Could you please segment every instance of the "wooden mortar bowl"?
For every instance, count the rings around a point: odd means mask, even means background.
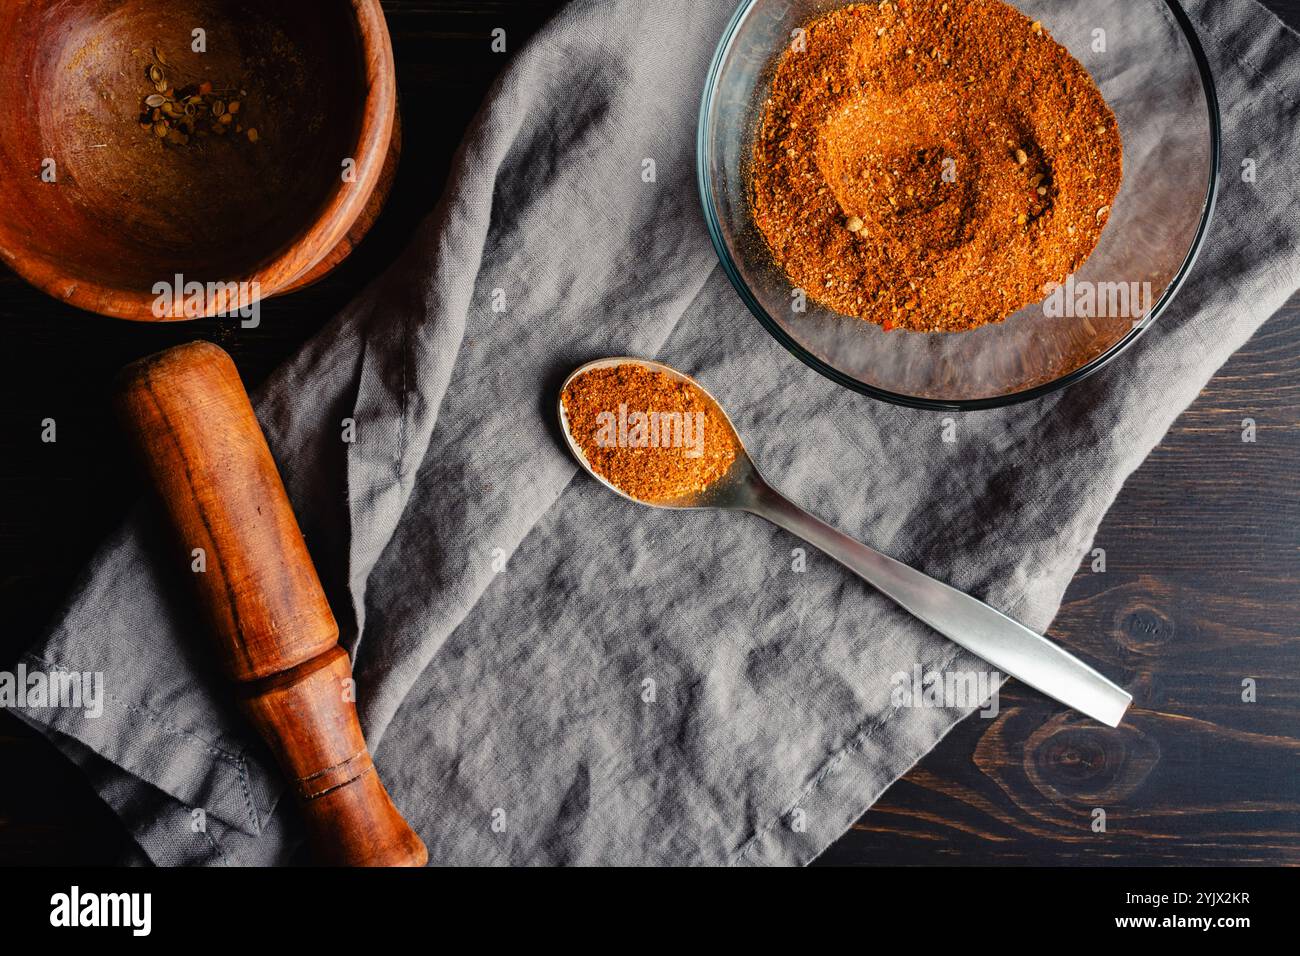
[[[241,283],[237,297],[206,295],[202,315],[224,314],[315,281],[339,263],[372,224],[391,184],[398,148],[396,80],[390,39],[378,0],[65,0],[56,3],[0,0],[0,171],[0,258],[33,285],[80,308],[119,318],[148,321],[197,317],[160,313],[158,283]],[[177,89],[206,81],[239,97],[242,134],[193,136],[186,146],[166,142],[140,126],[146,97],[157,92],[147,74],[161,59],[166,81]],[[205,31],[206,53],[192,50],[194,30]],[[351,182],[344,174],[346,160],[354,161]],[[258,142],[248,140],[247,129],[258,130]]]

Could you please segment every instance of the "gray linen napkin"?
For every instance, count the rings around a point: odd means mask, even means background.
[[[1188,287],[1154,330],[1103,374],[1031,405],[960,417],[955,444],[940,441],[942,415],[881,405],[833,386],[787,356],[744,310],[718,267],[701,221],[693,179],[694,122],[705,69],[731,3],[574,2],[514,58],[464,145],[444,200],[398,264],[261,389],[256,403],[356,662],[365,728],[393,795],[441,863],[807,863],[836,838],[967,711],[894,707],[890,677],[914,667],[985,669],[813,551],[800,571],[799,542],[751,517],[638,510],[576,474],[552,421],[557,384],[579,362],[611,354],[655,355],[701,378],[730,409],[768,476],[840,527],[1044,630],[1118,489],[1217,369],[1300,285],[1300,218],[1290,176],[1300,163],[1300,40],[1253,1],[1195,0],[1188,5],[1217,74],[1225,116],[1223,197],[1212,236]],[[224,696],[189,607],[183,569],[160,567],[157,522],[146,508],[104,547],[54,630],[25,663],[105,673],[110,698],[99,720],[61,709],[23,712],[83,766],[156,863],[275,863],[287,860],[300,840],[279,779]],[[1159,682],[1140,682],[1102,630],[1078,652],[1158,706]],[[1260,181],[1244,185],[1236,171],[1244,156],[1256,159]],[[657,182],[642,182],[642,159],[656,159]],[[346,417],[357,420],[356,443],[339,438]]]

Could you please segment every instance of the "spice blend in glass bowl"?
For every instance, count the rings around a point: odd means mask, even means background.
[[[594,368],[577,375],[563,390],[561,398],[570,433],[592,470],[627,496],[646,503],[663,503],[699,494],[726,475],[737,457],[737,443],[732,429],[714,403],[694,385],[642,364],[628,363]]]
[[[751,165],[751,213],[776,262],[795,286],[826,308],[892,328],[929,332],[967,330],[1002,320],[1046,295],[1048,285],[1076,272],[1096,247],[1122,180],[1122,143],[1115,118],[1087,70],[1038,23],[1000,0],[895,0],[850,5],[812,20],[780,56],[757,130]]]

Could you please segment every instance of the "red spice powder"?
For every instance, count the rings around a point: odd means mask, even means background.
[[[658,369],[629,363],[616,366],[592,369],[576,377],[563,391],[561,397],[570,433],[593,470],[625,494],[642,502],[662,503],[696,495],[726,475],[737,456],[738,448],[732,428],[711,400],[693,384],[679,380]]]
[[[962,331],[997,322],[1045,296],[1045,286],[1076,272],[1096,247],[1122,180],[1122,144],[1116,121],[1086,69],[1042,27],[1000,0],[897,0],[849,5],[813,20],[780,58],[759,124],[751,169],[752,218],[790,281],[822,306],[891,328],[919,331]]]

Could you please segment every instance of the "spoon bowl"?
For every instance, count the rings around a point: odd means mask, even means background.
[[[745,506],[756,501],[759,488],[765,484],[726,411],[712,394],[692,378],[667,365],[655,361],[623,356],[595,360],[576,369],[566,378],[560,389],[561,397],[574,380],[589,372],[629,365],[635,365],[664,374],[675,381],[691,386],[705,399],[720,421],[729,429],[736,452],[735,462],[724,476],[695,495],[664,501],[650,501],[636,498],[602,476],[591,465],[581,447],[574,439],[562,398],[557,400],[558,414],[562,433],[570,450],[589,475],[619,496],[643,506],[673,510],[695,510],[715,508],[750,510]]]

